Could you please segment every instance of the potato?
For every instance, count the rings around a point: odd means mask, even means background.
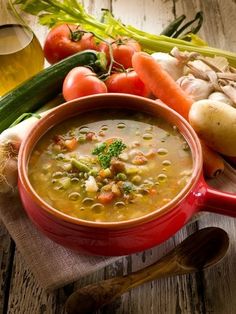
[[[204,142],[214,150],[227,156],[236,156],[236,109],[224,103],[219,101],[215,101],[208,99],[204,99],[193,103],[189,113],[189,121],[192,126],[198,135],[200,139],[204,140]]]

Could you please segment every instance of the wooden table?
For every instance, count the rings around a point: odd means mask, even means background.
[[[70,285],[53,293],[47,293],[40,288],[27,267],[4,226],[0,226],[0,281],[1,285],[0,296],[0,313],[34,314],[53,313],[59,314],[64,312],[63,306],[66,298],[74,289],[99,280],[117,275],[129,273],[153,262],[195,230],[208,226],[219,226],[228,232],[231,244],[229,252],[223,261],[211,269],[196,274],[170,278],[148,283],[125,294],[115,302],[103,309],[102,313],[134,313],[145,314],[149,313],[170,314],[199,314],[203,313],[220,314],[236,314],[236,249],[236,219],[214,214],[205,214],[197,221],[186,226],[167,242],[157,248],[138,254],[133,257],[126,257],[115,263],[83,279],[79,282]],[[192,19],[197,11],[202,10],[204,14],[204,24],[200,34],[210,45],[233,51],[236,51],[236,0],[154,0],[150,1],[146,0],[108,0],[98,1],[83,1],[88,11],[98,15],[101,8],[107,8],[113,12],[116,17],[120,17],[124,23],[129,23],[150,32],[159,33],[165,25],[175,17],[185,13],[188,19]],[[42,42],[45,37],[46,29],[38,25],[35,18],[28,17],[30,24]]]

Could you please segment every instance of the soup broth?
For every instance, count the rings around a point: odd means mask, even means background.
[[[175,126],[169,124],[161,118],[157,118],[144,113],[112,111],[101,111],[83,114],[65,121],[48,131],[38,142],[31,155],[28,166],[28,174],[30,182],[39,196],[52,207],[68,215],[85,220],[106,222],[130,220],[147,214],[169,203],[186,185],[192,174],[192,158],[190,148]]]

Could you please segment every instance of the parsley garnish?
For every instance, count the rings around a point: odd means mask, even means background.
[[[98,160],[102,168],[105,169],[109,167],[110,166],[111,158],[109,155],[99,154],[98,156]]]
[[[115,140],[114,142],[109,145],[107,153],[109,155],[112,157],[116,157],[120,155],[119,154],[126,148],[126,145],[120,140]]]
[[[104,151],[107,146],[106,143],[102,143],[98,144],[92,152],[93,155],[98,155]]]
[[[112,157],[118,157],[121,152],[126,148],[126,145],[120,140],[116,140],[108,146],[107,145],[106,143],[103,143],[97,146],[92,152],[93,155],[97,155],[98,156],[98,160],[102,168],[106,169],[107,168],[111,165],[110,164]]]

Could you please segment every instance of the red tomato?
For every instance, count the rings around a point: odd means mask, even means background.
[[[131,72],[126,72],[111,74],[105,82],[107,86],[108,92],[120,93],[124,93],[142,96],[144,97],[148,97],[150,95],[150,91],[149,90],[139,78],[136,72],[134,71],[129,71]]]
[[[44,45],[44,55],[47,60],[51,65],[71,55],[84,50],[88,49],[92,49],[96,50],[97,47],[94,36],[90,33],[86,33],[80,32],[82,30],[77,25],[71,24],[61,24],[51,29],[46,38]]]
[[[63,87],[62,90],[63,96],[65,99],[67,101],[84,96],[90,95],[94,94],[105,93],[107,92],[107,88],[104,82],[99,79],[94,72],[93,72],[89,69],[85,67],[76,67],[71,70],[67,75],[63,83]]]
[[[111,39],[106,40],[109,42],[114,42],[112,45],[113,58],[118,64],[114,63],[114,67],[119,68],[121,68],[120,64],[121,65],[126,69],[131,68],[132,66],[132,62],[131,62],[133,54],[137,52],[141,51],[141,47],[139,43],[136,41],[132,39],[128,38],[121,38],[115,41]],[[108,43],[102,42],[98,45],[98,49],[106,54],[108,62],[109,64],[110,62],[110,55]]]

